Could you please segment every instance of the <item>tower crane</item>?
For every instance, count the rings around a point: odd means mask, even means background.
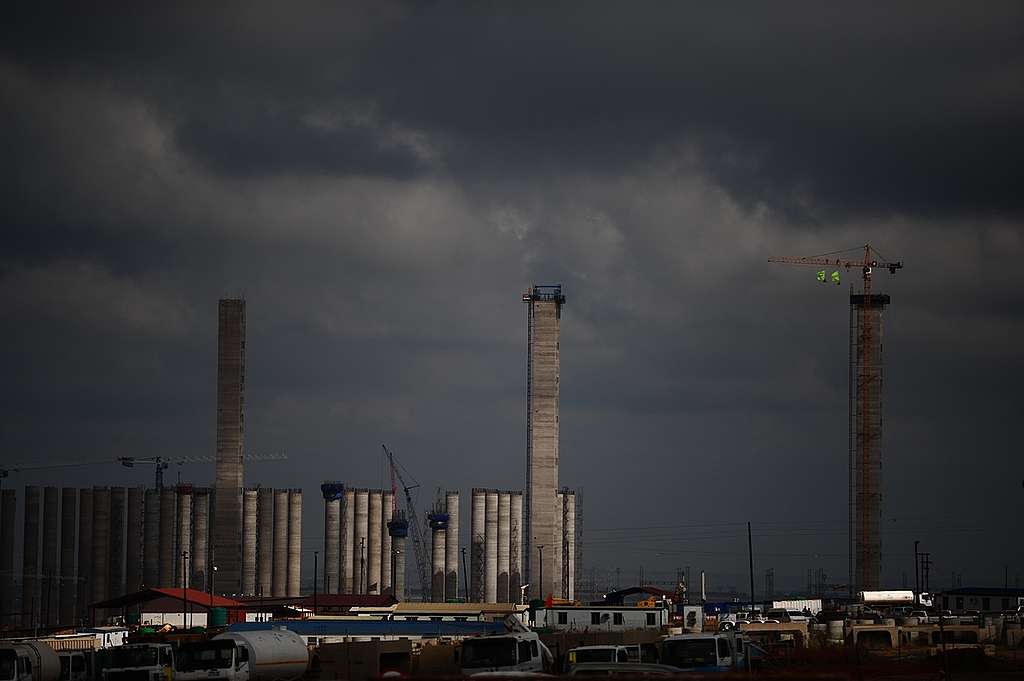
[[[851,295],[849,454],[849,480],[850,594],[856,590],[877,588],[880,575],[880,536],[881,407],[882,368],[881,347],[881,311],[889,301],[888,296],[872,295],[872,276],[875,269],[886,269],[892,275],[904,267],[902,261],[890,261],[869,245],[865,245],[859,258],[839,257],[852,249],[806,257],[783,256],[768,258],[773,263],[862,270],[863,295]],[[839,284],[838,270],[831,275],[832,283]],[[820,270],[817,279],[824,283],[826,271]]]
[[[407,516],[411,521],[413,545],[422,597],[425,601],[429,598],[430,586],[424,542],[422,534],[423,530],[415,504],[410,491],[419,487],[419,483],[413,480],[415,484],[409,485],[401,473],[392,453],[386,446],[381,444],[390,466],[392,478],[392,489],[395,490],[395,476],[402,485],[405,498]]]
[[[169,457],[157,456],[143,457],[124,456],[116,458],[118,462],[129,468],[139,465],[153,465],[155,469],[155,483],[156,489],[163,489],[163,472],[173,463],[179,466],[188,463],[214,463],[217,459],[207,456],[189,456]],[[260,455],[256,454],[244,454],[242,457],[244,461],[255,461],[286,460],[288,455],[281,453]]]
[[[4,479],[9,477],[10,473],[16,473],[26,471],[43,470],[59,468],[79,467],[93,465],[115,463],[114,459],[101,459],[78,462],[56,462],[45,464],[24,464],[4,465],[0,464],[0,489],[2,489]]]

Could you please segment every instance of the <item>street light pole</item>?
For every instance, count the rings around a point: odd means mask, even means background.
[[[314,571],[313,594],[313,615],[317,616],[317,599],[318,561],[318,550],[314,550]]]
[[[920,578],[919,555],[918,549],[919,541],[915,539],[914,544],[915,568],[915,595],[914,599],[915,605],[919,604],[920,594]]]
[[[544,545],[537,545],[539,553],[539,582],[538,587],[541,600],[544,600],[544,591],[543,568],[543,551]]]

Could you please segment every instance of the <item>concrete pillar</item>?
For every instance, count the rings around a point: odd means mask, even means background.
[[[347,488],[344,492],[341,523],[340,552],[340,593],[350,594],[355,592],[353,574],[354,558],[356,554],[353,549],[353,545],[355,530],[355,491]]]
[[[521,597],[522,576],[523,538],[523,494],[520,490],[510,494],[510,533],[509,562],[510,566],[509,583],[509,596],[511,602],[518,603]]]
[[[323,582],[319,589],[325,593],[337,593],[339,580],[339,566],[340,554],[339,547],[341,528],[341,507],[344,491],[340,483],[325,482],[320,486],[324,502],[323,578]]]
[[[132,487],[127,490],[126,542],[125,593],[132,593],[140,590],[142,582],[143,533],[142,529],[143,517],[143,497],[144,491],[142,487]]]
[[[287,556],[288,563],[287,584],[287,597],[299,597],[301,588],[301,562],[302,512],[302,489],[292,489],[289,494]]]
[[[564,493],[559,490],[556,494],[555,531],[555,535],[557,539],[557,544],[553,547],[554,559],[554,568],[556,572],[557,578],[555,582],[555,590],[553,593],[555,598],[564,598],[564,584],[563,561],[565,545],[564,528]]]
[[[394,536],[392,539],[394,580],[394,595],[400,601],[405,601],[407,596],[406,591],[406,577],[407,538],[404,536]]]
[[[470,598],[471,602],[482,602],[485,594],[484,565],[485,523],[485,504],[486,490],[479,488],[473,488],[471,494],[471,521],[470,544],[470,585],[471,589]]]
[[[288,557],[288,534],[289,500],[288,490],[274,490],[274,506],[273,529],[274,540],[273,547],[272,592],[273,597],[287,597]]]
[[[269,488],[260,488],[257,496],[258,500],[257,546],[257,594],[269,597],[273,592],[273,569],[274,553],[273,549],[274,535],[274,491]]]
[[[555,529],[556,518],[560,513],[556,506],[555,494],[558,484],[559,452],[560,345],[560,311],[565,299],[560,286],[534,286],[522,297],[528,305],[527,454],[527,533],[528,559],[525,579],[532,597],[542,598],[559,592],[560,573],[555,564],[560,538]],[[542,554],[538,546],[544,546]],[[544,564],[540,566],[541,554]]]
[[[393,549],[392,540],[386,524],[391,520],[394,496],[391,491],[385,490],[382,497],[382,519],[381,570],[381,582],[382,586],[381,593],[393,593],[393,579],[392,575],[393,565],[392,551]]]
[[[75,609],[77,623],[89,622],[91,614],[90,606],[93,601],[92,595],[93,589],[92,557],[93,551],[93,505],[94,491],[90,488],[81,488],[79,492],[77,572],[78,591]]]
[[[175,558],[177,553],[176,534],[176,493],[174,487],[164,487],[160,492],[160,512],[159,519],[160,523],[159,554],[159,586],[164,588],[173,586],[175,581],[176,567],[177,562]]]
[[[459,537],[459,491],[447,491],[445,503],[448,516],[448,525],[445,536],[445,593],[446,599],[455,599],[459,597],[459,581],[458,577],[460,556],[459,551],[460,546]]]
[[[369,493],[368,511],[367,572],[367,592],[371,594],[379,594],[381,587],[381,571],[382,525],[382,491],[374,490]]]
[[[485,540],[484,565],[485,603],[497,603],[498,519],[498,499],[499,495],[497,490],[487,489],[485,499]]]
[[[110,492],[110,547],[108,597],[113,598],[119,597],[125,594],[125,526],[127,503],[127,495],[125,487],[111,487]]]
[[[92,566],[93,584],[92,599],[94,603],[110,599],[109,585],[110,569],[110,533],[111,525],[110,521],[111,501],[110,489],[106,487],[93,487],[93,545]],[[104,611],[96,611],[97,625],[104,615]]]
[[[575,525],[576,501],[575,492],[569,490],[565,495],[565,510],[564,533],[566,538],[563,562],[564,581],[566,586],[565,591],[565,598],[575,600]]]
[[[445,597],[444,589],[445,585],[445,557],[446,523],[438,522],[431,522],[431,545],[432,549],[431,558],[431,602],[445,602]]]
[[[42,569],[40,575],[40,623],[44,625],[53,625],[57,618],[56,613],[59,597],[59,509],[60,494],[58,487],[46,486],[43,491],[43,526],[42,549]]]
[[[160,511],[161,500],[159,489],[145,489],[144,497],[143,542],[143,585],[148,588],[160,587],[160,520],[161,516]]]
[[[200,591],[207,591],[209,586],[207,578],[209,570],[209,543],[210,531],[209,522],[210,496],[208,488],[195,488],[193,495],[193,546],[191,555],[190,576],[190,587]]]
[[[355,493],[355,531],[353,539],[353,551],[355,560],[354,577],[354,593],[367,594],[367,550],[369,511],[369,490],[359,488]]]
[[[192,559],[192,503],[193,499],[191,486],[182,486],[177,491],[177,513],[176,528],[177,538],[176,542],[177,546],[174,556],[174,563],[175,585],[180,588],[186,585],[188,565]]]
[[[246,489],[243,493],[242,518],[241,575],[241,594],[251,596],[256,594],[257,564],[257,531],[258,493],[257,489]]]
[[[12,489],[3,489],[0,493],[0,625],[8,624],[15,625],[16,621],[13,615],[15,598],[14,558],[15,542],[15,519],[17,508],[16,492]]]
[[[511,497],[509,492],[500,492],[498,499],[497,555],[497,602],[506,603],[510,602],[509,593],[510,549],[510,529]]]
[[[241,587],[242,489],[244,485],[244,418],[246,314],[245,300],[239,299],[221,299],[218,306],[218,331],[215,486],[216,491],[212,530],[214,559],[218,572],[214,588],[222,594],[237,594]]]

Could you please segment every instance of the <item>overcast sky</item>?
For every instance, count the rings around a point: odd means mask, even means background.
[[[636,3],[397,3],[380,0],[364,4],[222,3],[203,11],[134,3],[8,10],[0,32],[0,191],[2,195],[0,457],[6,464],[214,453],[217,299],[243,295],[248,303],[246,451],[288,453],[288,462],[250,465],[246,483],[305,488],[304,544],[310,551],[322,542],[321,480],[334,478],[355,486],[387,486],[380,444],[386,442],[422,484],[420,503],[428,506],[437,488],[525,486],[526,309],[519,296],[532,283],[562,283],[568,300],[562,316],[561,483],[583,491],[586,563],[602,581],[618,566],[624,586],[642,565],[649,579],[670,580],[677,566],[709,570],[713,585],[746,584],[746,520],[753,520],[758,589],[771,566],[778,586],[804,584],[809,568],[823,568],[834,583],[846,580],[848,287],[817,284],[813,269],[767,264],[769,255],[812,255],[871,243],[906,269],[876,278],[893,302],[885,316],[884,578],[891,587],[913,579],[913,540],[931,553],[933,588],[962,572],[964,584],[1001,585],[1024,573],[1020,526],[1024,495],[1020,429],[1024,372],[1024,186],[1024,10],[1020,3]],[[12,475],[4,484],[148,484],[152,472],[108,465]],[[182,479],[207,484],[213,465],[180,467]]]

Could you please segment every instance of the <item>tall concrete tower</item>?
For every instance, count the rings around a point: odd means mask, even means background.
[[[881,585],[881,531],[882,415],[883,359],[882,327],[884,310],[890,303],[890,296],[883,294],[851,294],[850,355],[850,507],[851,561],[855,556],[855,565],[851,565],[852,592],[878,589]]]
[[[558,484],[559,438],[560,315],[565,299],[560,285],[534,286],[524,293],[522,299],[528,306],[527,437],[527,485],[525,503],[527,556],[525,576],[531,598],[541,598],[558,593],[561,580],[555,559],[561,545],[561,537],[556,536],[556,492]]]
[[[241,299],[221,299],[219,303],[217,380],[217,435],[216,440],[215,501],[212,559],[218,570],[215,584],[218,591],[225,594],[238,594],[241,588],[241,554],[244,420],[243,416],[245,369],[245,301]]]

